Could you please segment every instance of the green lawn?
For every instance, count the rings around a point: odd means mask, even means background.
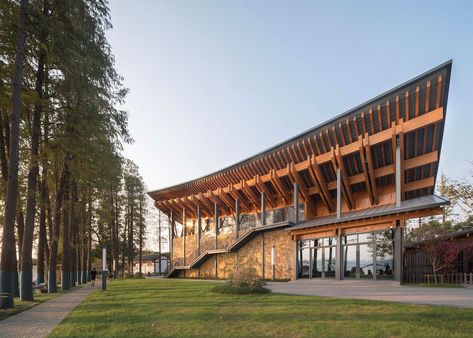
[[[63,337],[67,336],[82,337],[92,336],[125,337],[183,336],[218,337],[234,336],[255,337],[305,337],[310,336],[329,337],[391,337],[395,336],[416,337],[471,337],[473,330],[473,310],[435,306],[410,305],[369,301],[335,299],[322,297],[282,295],[277,294],[263,295],[222,295],[211,292],[213,282],[186,280],[143,279],[139,280],[121,280],[110,283],[107,292],[94,292],[52,332],[51,337]]]
[[[43,302],[50,299],[55,297],[61,294],[62,293],[50,294],[36,294],[35,292],[34,297],[34,301],[30,302],[24,301],[20,301],[20,298],[14,298],[14,308],[12,309],[4,310],[0,310],[0,320],[2,320],[10,316],[26,310]]]

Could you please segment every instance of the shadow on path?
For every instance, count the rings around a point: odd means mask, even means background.
[[[63,319],[92,292],[99,289],[98,287],[86,286],[64,294],[42,303],[30,309],[9,317],[0,322],[0,337],[5,338],[11,338],[30,337],[34,338],[47,337],[49,334]]]

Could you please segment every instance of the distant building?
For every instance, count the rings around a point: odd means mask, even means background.
[[[162,253],[161,255],[158,253],[154,253],[150,254],[146,254],[142,256],[142,266],[141,270],[143,274],[164,274],[168,272],[169,264],[169,257],[168,253]],[[139,272],[139,256],[135,256],[133,264],[133,270],[135,273]]]
[[[445,238],[446,241],[454,242],[454,247],[458,247],[458,253],[455,262],[450,266],[437,273],[444,275],[445,281],[451,283],[472,283],[473,265],[473,228],[463,230],[448,234]],[[405,247],[404,262],[404,280],[410,282],[425,282],[425,275],[433,275],[432,267],[424,253],[419,248],[417,244],[412,244]]]
[[[448,201],[434,194],[444,130],[452,62],[449,61],[319,125],[231,166],[188,182],[158,190],[149,192],[157,207],[171,219],[170,247],[172,266],[168,276],[196,278],[225,278],[235,265],[251,265],[264,279],[333,278],[340,280],[346,278],[393,279],[402,281],[403,230],[407,219],[441,214]],[[230,124],[220,126],[244,138],[261,138],[263,135],[254,135],[232,129]],[[268,116],[261,129],[271,129],[272,117]],[[202,154],[202,162],[210,155],[203,149],[193,149]],[[203,132],[212,140],[211,131],[195,131],[196,136]]]

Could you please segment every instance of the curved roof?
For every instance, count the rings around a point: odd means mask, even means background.
[[[343,144],[355,143],[365,132],[370,135],[390,128],[391,121],[401,118],[408,119],[414,117],[414,104],[416,117],[430,111],[427,107],[439,106],[443,107],[443,117],[446,111],[452,59],[438,66],[331,119],[278,144],[230,166],[196,179],[172,186],[152,191],[147,193],[156,201],[178,198],[238,183],[242,180],[248,180],[259,174],[264,174],[273,169],[277,170],[285,167],[292,162],[296,163],[307,159],[306,155],[313,155],[318,156],[331,151],[331,147],[326,145],[339,144],[343,139]],[[443,120],[435,148],[440,152],[443,135]],[[437,172],[437,165],[434,169],[434,178]],[[429,85],[429,95],[425,89]],[[409,96],[416,98],[414,103],[414,99],[409,100]]]

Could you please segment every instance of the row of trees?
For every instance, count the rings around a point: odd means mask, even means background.
[[[33,301],[33,254],[37,261],[37,284],[48,280],[48,292],[57,292],[57,275],[59,270],[63,291],[87,281],[96,247],[107,245],[110,249],[110,271],[130,271],[136,251],[143,248],[145,237],[146,198],[144,185],[136,166],[121,156],[122,144],[132,142],[128,127],[128,113],[118,108],[123,103],[127,90],[115,68],[113,54],[104,32],[111,27],[108,6],[106,0],[2,0],[0,4],[0,165],[1,172],[0,191],[0,207],[4,214],[0,264],[0,308],[13,307],[13,297],[19,295],[22,300]]]

